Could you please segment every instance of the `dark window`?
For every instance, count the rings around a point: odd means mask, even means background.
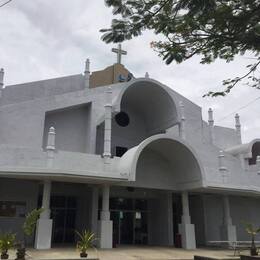
[[[148,206],[147,208],[147,200],[143,199],[136,199],[135,202],[135,209],[140,210],[147,210]]]
[[[116,155],[117,157],[121,157],[125,154],[123,153],[126,153],[128,149],[126,147],[122,147],[118,146],[116,148]]]
[[[26,211],[26,202],[18,201],[0,201],[0,217],[25,217]]]
[[[256,164],[257,155],[258,157],[260,154],[260,142],[257,142],[253,145],[252,150],[252,158],[249,159],[249,165],[252,165]]]
[[[130,120],[128,114],[124,112],[119,112],[119,113],[115,115],[115,120],[119,126],[124,127],[128,126],[130,122]]]
[[[122,198],[110,198],[110,209],[115,210],[133,210],[133,201],[132,199]]]

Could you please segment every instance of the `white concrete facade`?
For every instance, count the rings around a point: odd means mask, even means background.
[[[260,225],[258,207],[260,191],[260,139],[253,140],[247,144],[241,144],[241,123],[238,114],[234,120],[234,130],[214,125],[213,110],[209,110],[208,123],[202,120],[201,108],[165,85],[148,77],[135,79],[106,86],[91,88],[89,84],[90,74],[89,60],[87,60],[84,75],[76,75],[6,87],[1,90],[0,107],[0,205],[16,207],[18,212],[11,211],[0,217],[0,230],[11,226],[20,237],[20,229],[24,216],[19,210],[22,206],[25,212],[38,206],[45,209],[37,224],[35,247],[41,249],[47,249],[56,241],[72,241],[74,237],[74,230],[90,229],[97,234],[101,248],[110,248],[117,243],[144,243],[154,245],[165,245],[176,246],[180,234],[182,247],[192,249],[213,240],[248,240],[241,224],[242,219]],[[132,236],[124,237],[124,229],[114,229],[118,225],[131,225]],[[116,201],[128,201],[128,208],[113,208]],[[58,219],[63,212],[68,216],[63,227],[57,227],[63,220]],[[20,186],[32,188],[23,194],[16,188]],[[138,208],[138,203],[145,203],[142,209]],[[3,70],[0,83],[4,84]]]

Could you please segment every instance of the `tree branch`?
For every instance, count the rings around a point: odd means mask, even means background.
[[[0,8],[6,5],[12,1],[13,0],[8,0],[8,1],[0,5]]]

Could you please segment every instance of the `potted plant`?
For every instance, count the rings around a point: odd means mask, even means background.
[[[249,223],[246,223],[245,229],[247,233],[251,236],[251,243],[250,254],[251,256],[255,256],[259,254],[258,253],[255,243],[255,236],[260,232],[260,228],[255,228],[253,224]]]
[[[87,258],[88,254],[87,255],[87,250],[91,248],[94,248],[93,243],[96,240],[95,235],[93,232],[85,230],[84,229],[81,233],[77,231],[75,231],[77,235],[80,239],[77,243],[76,247],[80,250],[80,257],[85,258]]]
[[[1,233],[0,236],[0,247],[1,255],[1,259],[8,259],[9,255],[8,254],[8,250],[14,247],[15,237],[16,239],[16,234],[10,233]]]
[[[25,220],[25,221],[22,227],[24,238],[24,240],[19,244],[18,244],[16,256],[16,260],[24,260],[25,258],[26,253],[27,237],[31,236],[34,232],[36,225],[38,218],[39,220],[40,214],[45,210],[42,208],[38,209],[34,209],[26,215]]]

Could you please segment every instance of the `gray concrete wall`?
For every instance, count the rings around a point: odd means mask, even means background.
[[[168,207],[167,198],[167,194],[165,193],[162,194],[158,193],[156,198],[155,198],[148,200],[148,211],[149,209],[148,218],[148,244],[151,245],[156,245],[167,246],[172,245],[172,241],[169,240],[170,235],[169,233],[173,234],[173,231],[172,226],[169,222]]]
[[[3,90],[3,98],[0,102],[5,105],[17,103],[31,100],[38,99],[50,96],[59,95],[69,92],[73,92],[78,90],[82,90],[84,87],[84,79],[83,75],[79,74],[77,75],[67,76],[58,78],[50,79],[39,81],[20,84],[8,86]]]
[[[37,207],[38,195],[39,184],[35,181],[18,180],[12,179],[6,179],[0,178],[0,201],[17,201],[26,203],[26,213],[30,212],[33,209]],[[23,240],[22,226],[25,220],[25,217],[0,217],[0,230],[4,232],[13,232],[17,234],[17,240]],[[28,244],[32,243],[34,237],[28,238]]]
[[[203,201],[202,195],[191,195],[193,196],[189,196],[189,205],[190,209],[191,223],[195,225],[195,232],[196,242],[197,246],[203,246],[206,244],[205,237],[205,215]]]
[[[47,138],[48,132],[50,127],[54,127],[56,131],[56,135],[55,144],[57,150],[62,150],[76,152],[86,152],[89,148],[90,127],[91,105],[89,104],[77,107],[79,106],[69,108],[59,111],[53,111],[46,114],[45,119],[43,141],[43,148],[45,148],[47,144]]]
[[[231,196],[230,199],[231,216],[232,216],[233,223],[237,228],[237,234],[238,240],[251,240],[251,237],[246,233],[245,228],[245,222],[247,223],[251,223],[256,227],[260,227],[260,198],[254,198],[238,196]],[[256,240],[260,241],[260,235],[258,234],[257,233]]]
[[[236,226],[237,232],[237,239],[242,241],[244,240],[249,241],[251,240],[250,236],[246,233],[245,228],[244,222],[251,223],[256,227],[260,227],[260,207],[259,209],[260,202],[259,198],[246,197],[238,196],[229,196],[230,202],[230,212],[233,224]],[[205,235],[206,241],[216,241],[220,240],[220,227],[223,223],[223,203],[221,195],[203,195],[205,220]],[[258,234],[256,240],[260,240],[260,236]]]

